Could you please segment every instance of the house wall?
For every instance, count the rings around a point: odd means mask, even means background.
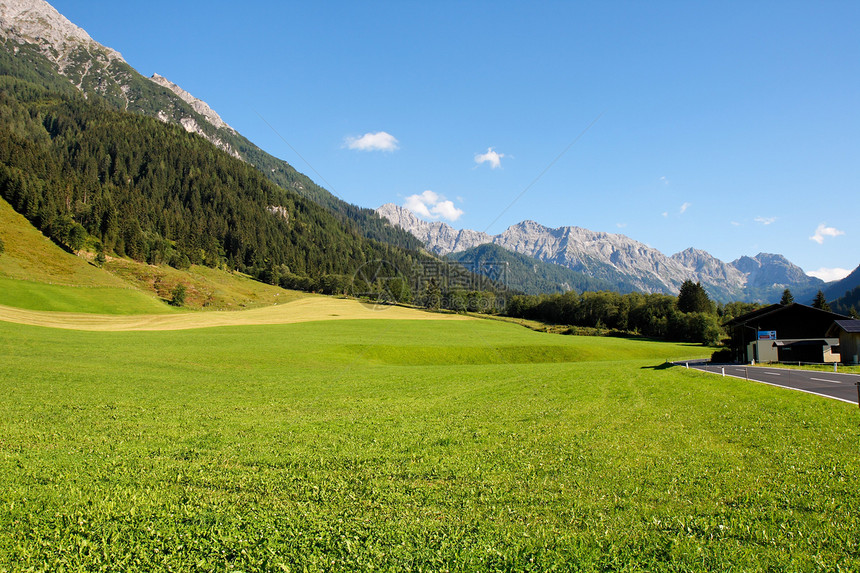
[[[774,346],[774,342],[782,342],[787,344],[795,342],[800,342],[808,339],[800,338],[795,339],[763,340],[750,343],[747,347],[747,355],[750,361],[756,356],[755,345],[758,344],[758,357],[756,362],[760,363],[775,362],[779,362],[779,353],[778,348]],[[828,346],[822,351],[821,356],[818,360],[825,363],[840,362],[842,355],[846,355],[844,345],[842,348],[842,354],[831,352],[831,346],[841,345],[841,339],[835,338],[824,338],[825,341]]]
[[[835,363],[842,362],[841,357],[842,356],[840,352],[833,352],[832,347],[840,344],[838,339],[834,342],[830,342],[830,347],[826,348],[824,354],[824,363]]]
[[[858,358],[860,358],[860,333],[852,333],[842,332],[840,335],[840,341],[842,362],[852,364],[858,363]]]

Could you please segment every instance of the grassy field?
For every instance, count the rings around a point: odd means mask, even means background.
[[[78,312],[117,315],[159,314],[176,312],[173,308],[155,298],[129,288],[94,286],[76,286],[49,284],[38,282],[4,278],[0,277],[0,305],[18,308],[56,312]]]
[[[709,349],[644,341],[558,336],[492,321],[343,320],[274,326],[247,326],[161,332],[82,332],[0,322],[0,550],[0,571],[168,571],[848,571],[860,569],[859,418],[855,407],[807,395],[666,366],[665,360],[709,355]]]

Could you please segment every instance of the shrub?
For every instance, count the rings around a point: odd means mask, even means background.
[[[172,298],[170,303],[174,306],[182,306],[185,302],[187,290],[184,284],[180,283],[171,290]]]
[[[711,362],[716,363],[722,363],[733,362],[733,355],[731,350],[727,348],[723,348],[714,352],[711,357]]]

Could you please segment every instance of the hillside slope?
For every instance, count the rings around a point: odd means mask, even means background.
[[[163,265],[151,265],[124,258],[108,257],[102,269],[87,261],[93,254],[82,252],[79,257],[59,247],[36,229],[0,197],[0,236],[5,248],[0,257],[0,305],[33,310],[107,314],[152,314],[175,313],[176,309],[164,303],[172,299],[172,290],[180,283],[188,289],[182,309],[233,310],[280,304],[301,298],[304,294],[259,282],[241,274],[195,265],[182,270]]]
[[[5,248],[0,257],[0,305],[40,310],[96,312],[115,314],[146,314],[172,312],[170,308],[155,296],[139,291],[121,279],[88,263],[83,259],[61,249],[38,231],[22,216],[14,211],[6,201],[0,198],[0,236]]]

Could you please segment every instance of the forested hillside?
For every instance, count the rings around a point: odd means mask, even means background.
[[[841,297],[830,303],[831,309],[834,312],[849,315],[855,318],[860,318],[860,285],[851,290],[845,292],[844,296]]]
[[[144,116],[118,111],[98,100],[91,102],[78,95],[51,90],[7,76],[0,78],[0,194],[48,236],[72,249],[80,248],[91,235],[107,250],[139,260],[183,266],[192,263],[226,267],[254,273],[263,268],[285,265],[295,275],[351,274],[366,260],[385,259],[402,269],[410,268],[416,254],[363,238],[356,229],[346,227],[325,209],[294,192],[275,185],[252,166],[219,150],[207,141],[180,128]]]

